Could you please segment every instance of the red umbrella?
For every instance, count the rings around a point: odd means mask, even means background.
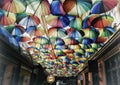
[[[114,19],[112,16],[108,15],[102,15],[97,17],[92,21],[91,25],[94,27],[99,28],[103,28],[107,26],[111,26],[112,23]]]

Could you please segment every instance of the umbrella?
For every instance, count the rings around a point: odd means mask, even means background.
[[[67,16],[59,16],[49,15],[46,20],[47,20],[48,25],[49,25],[53,27],[64,27],[68,26],[70,22]]]
[[[82,44],[87,45],[91,44],[92,42],[93,44],[93,40],[89,38],[83,38],[82,43]]]
[[[13,36],[18,35],[16,36],[21,36],[25,31],[24,27],[19,25],[9,25],[11,26],[7,26],[5,27],[9,33],[11,33]]]
[[[91,13],[94,14],[98,14],[106,12],[112,9],[117,5],[118,1],[119,0],[99,0],[101,1],[97,1],[93,6],[91,10]]]
[[[27,36],[22,36],[21,38],[21,42],[26,42],[31,40],[31,37]]]
[[[104,28],[99,30],[100,34],[99,36],[102,37],[108,37],[112,35],[115,31],[115,29],[110,26],[108,26]]]
[[[39,27],[37,27],[34,31],[34,36],[41,36],[45,35],[45,30],[43,28]]]
[[[97,17],[101,15],[98,14],[91,14],[87,16],[82,20],[82,29],[89,28],[91,27],[91,22]]]
[[[20,20],[19,24],[26,27],[39,25],[40,23],[40,21],[38,17],[34,15],[27,15],[29,16],[25,17],[21,20]]]
[[[103,43],[108,39],[105,37],[98,37],[97,42],[98,43]]]
[[[46,15],[50,14],[50,5],[48,1],[49,0],[37,0],[33,1],[35,0],[32,1],[30,0],[30,2],[28,0],[28,3],[31,3],[27,6],[27,8],[26,12],[35,14],[36,15],[39,17],[41,15]]]
[[[68,49],[69,48],[74,50],[75,49],[80,49],[82,47],[78,44],[74,45],[68,45]]]
[[[66,34],[65,30],[55,27],[51,27],[53,28],[48,29],[48,33],[50,37],[54,37],[61,38],[66,36]]]
[[[44,44],[42,45],[47,44],[49,43],[49,40],[45,37],[40,36],[38,37],[33,38],[33,40],[35,43]]]
[[[69,28],[68,30],[67,28],[67,33],[69,37],[73,38],[78,41],[80,42],[81,41],[83,37],[82,38],[83,32],[82,31],[78,31],[71,28]]]
[[[93,40],[95,42],[99,34],[99,31],[92,27],[91,28],[87,28],[83,30],[84,34],[84,37],[89,38]]]
[[[73,38],[69,37],[67,37],[63,39],[65,43],[65,45],[75,45],[79,43],[78,41]]]
[[[82,28],[82,19],[79,17],[77,17],[72,20],[70,22],[69,26],[74,29],[79,30],[83,29]]]
[[[30,14],[28,14],[24,12],[20,13],[17,13],[16,16],[16,21],[18,24],[20,20],[28,16]]]
[[[111,26],[112,23],[114,19],[112,16],[108,15],[102,15],[97,17],[92,21],[91,25],[94,27],[99,28],[103,28],[107,26]]]
[[[64,43],[63,39],[55,37],[51,37],[53,38],[50,38],[51,44],[54,45],[60,45],[60,46],[65,44],[65,41]]]
[[[4,0],[5,2],[2,8],[3,9],[9,12],[15,13],[19,13],[24,11],[25,10],[25,6],[23,4],[20,0]]]
[[[65,0],[63,4],[63,7],[66,13],[70,15],[80,16],[81,15],[87,12],[91,9],[92,5],[92,1],[90,0]]]
[[[62,4],[60,0],[53,0],[50,6],[51,12],[53,15],[65,15],[65,14]]]
[[[11,13],[7,14],[9,13],[3,10],[0,10],[0,24],[3,25],[7,25],[14,24],[16,20],[16,18],[15,14]]]

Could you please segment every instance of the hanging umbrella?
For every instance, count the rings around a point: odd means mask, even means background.
[[[92,39],[95,43],[96,41],[96,40],[99,34],[99,31],[92,27],[91,28],[87,28],[83,30],[84,34],[84,37]]]
[[[0,24],[3,25],[7,25],[14,24],[16,20],[16,18],[15,14],[11,13],[7,14],[9,13],[3,10],[0,10]]]
[[[83,29],[82,28],[82,19],[79,17],[77,17],[72,20],[70,22],[69,26],[74,29],[79,30]]]
[[[40,24],[40,21],[38,17],[34,15],[28,15],[28,16],[23,18],[19,23],[21,25],[27,27],[32,26],[36,26]]]
[[[76,54],[77,53],[84,54],[85,52],[85,50],[81,48],[80,49],[76,49],[74,50]]]
[[[33,38],[33,40],[35,43],[44,44],[49,44],[49,40],[47,38],[41,36]]]
[[[30,48],[31,47],[35,47],[35,42],[31,41],[30,41],[28,42],[27,42]]]
[[[82,44],[87,45],[91,44],[92,42],[93,44],[93,40],[89,38],[83,38],[82,43]]]
[[[99,16],[92,21],[91,25],[94,27],[99,28],[103,28],[107,26],[111,26],[112,23],[114,19],[112,16],[108,15],[102,15],[100,16]]]
[[[73,38],[78,41],[81,42],[81,41],[83,37],[82,38],[83,32],[82,31],[78,31],[71,28],[69,28],[68,30],[67,28],[67,33],[69,37]]]
[[[102,37],[108,37],[112,35],[115,31],[115,29],[110,26],[108,26],[104,28],[99,30],[100,34],[99,36]]]
[[[65,15],[65,14],[62,4],[60,0],[53,0],[50,6],[51,12],[53,15]]]
[[[94,14],[99,14],[104,13],[112,9],[117,5],[118,1],[119,0],[99,0],[101,1],[97,1],[96,4],[95,2],[91,10],[91,13]]]
[[[48,28],[48,33],[50,37],[54,37],[61,38],[66,36],[66,34],[65,30],[61,29],[62,28],[53,27],[49,29]]]
[[[65,0],[63,4],[63,7],[66,13],[70,15],[80,16],[81,15],[87,12],[91,9],[92,5],[92,1],[90,0]]]
[[[65,54],[62,50],[58,49],[54,49],[54,52],[57,57],[60,56],[64,56]]]
[[[69,37],[67,37],[63,39],[65,43],[65,45],[75,45],[79,43],[78,41],[73,38]]]
[[[25,32],[25,28],[19,25],[9,25],[11,26],[7,26],[5,27],[9,33],[10,33],[14,36],[17,35],[15,36],[20,36]]]
[[[52,45],[60,45],[61,46],[65,44],[64,40],[60,38],[54,37],[50,38],[50,40]]]
[[[31,40],[32,39],[28,36],[22,36],[21,38],[21,42],[26,42]]]
[[[35,15],[39,17],[41,15],[46,15],[50,14],[50,5],[48,1],[49,0],[37,0],[33,1],[35,0],[31,1],[31,0],[27,2],[30,4],[28,4],[26,12],[29,13],[35,14]]]
[[[102,42],[101,44],[95,43],[90,44],[91,46],[91,48],[97,49],[101,47],[102,46]]]
[[[101,15],[98,14],[91,14],[87,16],[82,20],[82,29],[89,28],[91,27],[91,22],[97,17]]]
[[[103,43],[108,39],[105,37],[98,37],[97,42],[98,43]]]
[[[76,45],[68,45],[68,48],[75,50],[73,49],[80,49],[82,47],[78,44]]]
[[[5,2],[2,8],[3,9],[9,12],[15,13],[19,13],[24,11],[25,10],[25,6],[23,4],[20,0],[5,0],[2,2],[6,1]]]
[[[37,27],[37,29],[35,29],[34,34],[34,36],[41,36],[45,35],[45,30],[41,27]]]
[[[16,16],[16,22],[19,23],[19,21],[20,21],[24,18],[30,15],[24,12],[21,13],[17,13]]]
[[[69,17],[63,16],[59,16],[49,15],[46,20],[47,20],[48,25],[52,26],[53,27],[64,27],[68,26],[70,22],[68,18]]]

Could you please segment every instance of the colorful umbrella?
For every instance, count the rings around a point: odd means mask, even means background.
[[[111,26],[112,23],[114,19],[112,16],[108,15],[102,15],[100,16],[99,16],[92,21],[91,25],[94,27],[99,28],[103,28],[107,26]]]
[[[110,26],[108,26],[104,28],[99,30],[100,34],[99,36],[102,37],[108,37],[112,35],[115,31],[115,29]]]
[[[7,11],[1,10],[0,11],[0,24],[3,25],[7,25],[14,24],[16,20],[16,18],[15,14],[6,12]]]
[[[93,40],[89,38],[83,38],[82,43],[82,44],[87,45],[91,44],[92,42],[93,44]]]
[[[53,15],[65,15],[65,14],[62,4],[60,0],[53,0],[50,6],[51,12]]]
[[[43,44],[49,44],[49,40],[47,38],[40,36],[38,37],[36,37],[32,40],[36,43]]]
[[[19,21],[28,16],[29,14],[23,12],[21,13],[17,13],[16,16],[16,22],[19,23]]]
[[[118,1],[119,0],[99,0],[101,1],[97,1],[93,6],[91,10],[91,13],[94,14],[98,14],[106,12],[112,9],[117,5]]]
[[[48,35],[51,37],[56,37],[59,38],[57,37],[61,38],[66,36],[66,34],[65,30],[55,27],[51,27],[53,28],[48,29]]]
[[[83,30],[84,34],[84,37],[89,38],[93,40],[95,42],[99,34],[99,31],[92,27],[90,28],[88,28]]]
[[[28,16],[23,18],[19,23],[21,25],[26,27],[39,25],[40,23],[40,21],[38,17],[34,15],[28,15]]]
[[[108,39],[105,37],[98,37],[96,44],[97,43],[103,43]]]
[[[42,28],[41,27],[37,27],[37,29],[35,29],[34,34],[34,36],[41,36],[45,35],[45,30]]]
[[[73,38],[69,37],[67,37],[63,39],[65,43],[65,45],[75,45],[79,43],[78,41]]]
[[[23,4],[20,0],[4,0],[5,2],[2,8],[7,11],[10,12],[15,13],[19,13],[24,11],[25,10],[25,6]]]
[[[76,49],[80,49],[82,47],[78,44],[76,45],[68,45],[68,48],[75,50]]]
[[[64,27],[68,26],[70,22],[67,16],[58,16],[50,15],[47,17],[47,21],[48,25],[52,26],[53,27]]]
[[[79,30],[83,29],[82,28],[82,19],[79,17],[77,17],[72,20],[70,22],[69,26],[74,29]]]
[[[92,4],[91,0],[65,0],[63,4],[63,7],[66,13],[70,15],[80,16],[81,15],[87,12],[91,9],[92,5]]]
[[[80,42],[81,41],[83,37],[81,36],[83,35],[82,31],[78,31],[71,28],[69,28],[68,30],[67,28],[67,33],[69,37],[73,38],[78,41]]]
[[[63,39],[55,37],[51,37],[53,38],[50,38],[51,44],[54,45],[64,45],[65,44],[63,40]]]
[[[25,11],[29,13],[32,13],[36,15],[39,17],[40,15],[47,15],[50,14],[50,5],[49,3],[48,0],[35,0],[35,1],[33,0],[33,1],[30,1],[30,2],[28,1],[30,4],[27,6],[28,9]],[[32,11],[29,11],[32,10]],[[30,2],[31,2],[31,3]]]
[[[101,15],[98,14],[92,14],[87,16],[83,19],[82,24],[82,29],[89,28],[91,27],[91,22],[97,17]]]
[[[7,26],[6,28],[8,32],[9,32],[14,36],[22,36],[22,35],[25,31],[24,27],[23,27],[19,25],[9,25],[11,26]]]

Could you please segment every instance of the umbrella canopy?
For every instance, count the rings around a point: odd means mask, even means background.
[[[47,20],[48,25],[49,25],[53,27],[64,27],[68,26],[70,22],[67,16],[59,16],[49,15],[46,20]]]
[[[6,11],[0,9],[0,24],[3,25],[7,25],[14,24],[16,20],[16,18],[15,14],[6,12]]]
[[[114,19],[112,16],[108,15],[102,15],[97,17],[92,21],[91,25],[94,27],[99,28],[103,28],[107,26],[111,26],[112,23]]]
[[[81,32],[73,29],[72,28],[68,28],[70,29],[67,29],[67,33],[69,37],[73,38],[78,41],[80,42],[81,41],[83,37],[81,36],[83,35],[81,30]]]
[[[55,27],[51,27],[53,28],[48,29],[48,34],[50,37],[54,37],[61,38],[66,36],[66,31],[60,28]]]
[[[91,13],[94,14],[98,14],[106,12],[112,9],[117,5],[118,1],[119,0],[99,0],[101,1],[97,1],[96,4],[95,2],[91,10]]]
[[[81,15],[87,12],[91,9],[92,5],[92,1],[90,0],[65,0],[63,4],[63,7],[66,13],[70,15],[80,16]]]
[[[63,10],[62,2],[59,0],[53,0],[50,6],[51,12],[53,15],[65,15],[64,8]]]
[[[95,43],[96,41],[96,40],[99,35],[99,31],[96,29],[92,27],[90,28],[88,28],[83,30],[84,34],[84,37],[92,39]]]
[[[41,36],[37,37],[36,37],[32,40],[36,43],[38,43],[42,45],[44,44],[48,44],[49,42],[50,41],[46,38]]]
[[[99,30],[100,34],[99,36],[102,37],[108,37],[112,35],[115,31],[116,30],[112,27],[108,26],[104,28]]]
[[[33,15],[28,15],[28,16],[23,18],[23,19],[20,20],[19,24],[26,27],[39,25],[40,24],[40,20],[37,16]]]
[[[82,29],[89,28],[91,27],[91,24],[94,19],[99,16],[101,15],[98,14],[93,14],[86,16],[82,21]]]
[[[31,0],[27,2],[31,4],[28,4],[26,12],[29,13],[35,14],[35,15],[39,17],[39,15],[46,15],[50,14],[50,5],[48,1],[49,0],[35,0],[31,1]]]
[[[12,13],[21,13],[21,12],[25,11],[25,7],[23,4],[20,0],[5,0],[3,1],[4,2],[4,4],[2,8],[3,9],[9,12],[12,12]],[[5,2],[4,1],[5,1]]]
[[[10,33],[14,36],[20,36],[25,32],[25,28],[23,26],[17,25],[9,25],[11,26],[7,26],[6,28],[9,32]]]
[[[72,20],[70,22],[69,26],[74,29],[79,30],[83,29],[82,28],[82,19],[79,17],[77,17]]]

